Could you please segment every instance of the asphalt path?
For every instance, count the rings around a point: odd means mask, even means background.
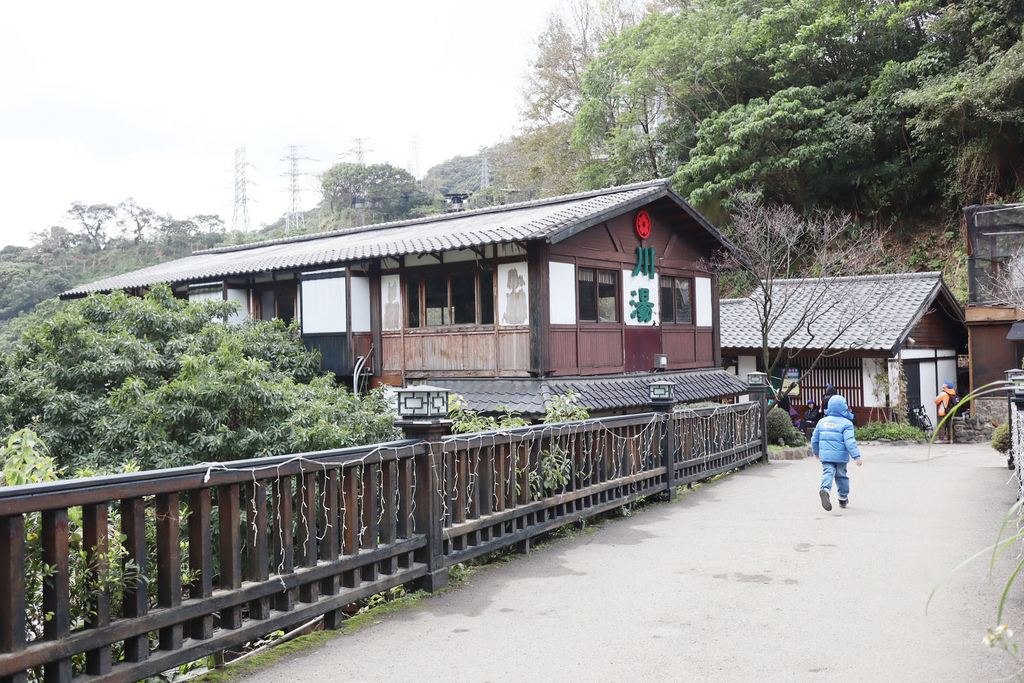
[[[995,625],[999,595],[1019,557],[1008,552],[990,575],[987,556],[948,576],[953,567],[993,542],[1017,492],[1002,457],[986,445],[926,446],[864,446],[864,466],[851,468],[851,507],[823,511],[817,494],[820,466],[814,458],[755,466],[690,491],[674,503],[655,505],[472,575],[468,582],[363,629],[293,655],[244,678],[257,682],[340,681],[787,681],[998,681],[1012,675],[1018,666],[1008,653],[981,644],[987,627]],[[1017,585],[1004,616],[1024,640],[1024,610]],[[929,594],[939,588],[925,612]]]

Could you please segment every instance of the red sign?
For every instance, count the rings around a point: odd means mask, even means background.
[[[639,211],[636,216],[635,221],[635,230],[637,234],[641,239],[645,239],[649,237],[651,233],[651,220],[647,211]]]

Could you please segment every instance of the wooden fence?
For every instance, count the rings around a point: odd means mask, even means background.
[[[760,403],[669,413],[653,413],[444,437],[433,442],[409,440],[356,448],[0,489],[0,682],[89,680],[135,681],[235,646],[322,614],[329,629],[340,623],[344,606],[402,584],[444,585],[450,565],[514,544],[524,549],[532,536],[654,494],[673,494],[678,485],[712,477],[766,456]]]

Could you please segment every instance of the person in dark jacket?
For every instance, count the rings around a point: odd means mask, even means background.
[[[820,409],[813,399],[807,401],[805,410],[799,425],[800,430],[806,434],[815,428],[818,422],[823,416]]]
[[[825,417],[818,422],[812,437],[812,451],[822,464],[822,475],[819,493],[822,507],[827,511],[831,511],[830,494],[834,480],[838,493],[840,506],[844,508],[848,505],[850,488],[847,466],[851,456],[858,466],[862,465],[862,460],[855,438],[855,431],[852,421],[847,417],[849,413],[846,399],[838,394],[830,398],[825,411]]]

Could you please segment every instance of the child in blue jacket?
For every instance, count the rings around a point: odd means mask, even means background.
[[[847,474],[847,464],[851,456],[859,467],[862,463],[861,456],[855,440],[855,428],[849,417],[850,413],[846,399],[838,394],[829,398],[824,417],[817,423],[812,438],[812,451],[822,464],[822,478],[819,492],[822,506],[826,511],[831,511],[830,491],[834,480],[838,491],[840,507],[847,508],[849,497],[849,478]]]

